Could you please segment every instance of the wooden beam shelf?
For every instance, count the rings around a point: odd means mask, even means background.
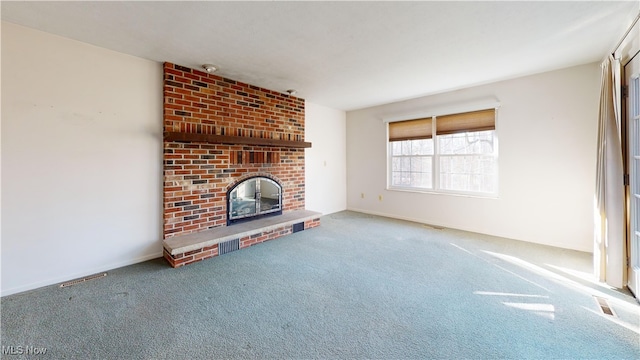
[[[164,138],[166,141],[185,142],[191,142],[236,145],[247,145],[268,146],[290,148],[309,148],[313,145],[309,142],[284,140],[236,136],[232,136],[209,134],[195,133],[173,132],[164,132]]]

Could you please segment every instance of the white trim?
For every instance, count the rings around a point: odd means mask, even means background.
[[[389,126],[385,124],[386,136],[385,134],[386,144],[386,160],[387,158],[386,167],[386,188],[387,188],[392,185],[392,156],[391,146],[392,146],[388,140],[389,138]]]
[[[2,289],[0,297],[2,297],[27,291],[36,289],[47,286],[55,285],[66,281],[83,277],[102,272],[108,272],[123,267],[133,265],[158,258],[162,258],[163,254],[162,251],[123,261],[100,266],[80,272],[70,274],[32,283],[6,289]]]
[[[435,107],[428,110],[415,113],[383,116],[382,121],[385,123],[396,122],[424,118],[454,114],[490,109],[498,109],[502,104],[496,99],[486,99],[483,100],[448,106]]]
[[[437,133],[437,117],[433,115],[432,120],[432,130],[433,148],[432,171],[432,191],[438,191],[440,188],[440,160],[439,156],[440,156],[438,148],[439,144]]]
[[[388,218],[402,220],[430,226],[436,226],[448,229],[454,229],[447,226],[443,226],[439,224],[431,223],[426,223],[425,221],[418,218],[402,216],[381,212],[372,211],[353,207],[349,207],[345,210],[349,211]],[[456,230],[459,230],[472,232],[472,230],[458,229],[457,227]]]
[[[390,186],[385,189],[389,191],[426,194],[435,195],[440,195],[455,196],[471,198],[490,199],[500,199],[498,192],[493,193],[473,192],[469,192],[454,190],[440,190],[412,187]]]
[[[633,85],[640,85],[640,73],[637,72],[637,59],[629,62],[625,67],[625,82],[628,87],[628,98],[625,108],[621,112],[626,114],[627,144],[627,154],[628,160],[627,171],[630,177],[630,186],[627,186],[629,197],[626,201],[628,216],[630,219],[627,230],[629,231],[628,239],[627,260],[627,286],[637,299],[639,299],[640,293],[640,259],[638,257],[640,253],[638,236],[640,235],[640,222],[638,222],[637,217],[640,207],[638,203],[639,191],[634,185],[640,178],[640,170],[634,160],[638,159],[639,155],[636,150],[640,141],[638,134],[640,123],[640,115],[637,111],[639,105],[635,101],[640,97],[636,94],[637,88]],[[630,70],[630,74],[626,73],[626,69]]]

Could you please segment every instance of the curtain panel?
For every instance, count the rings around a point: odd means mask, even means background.
[[[597,147],[598,151],[595,196],[594,203],[594,271],[597,278],[611,286],[621,288],[625,285],[625,234],[626,230],[625,219],[623,151],[622,149],[620,99],[620,62],[610,55],[601,64],[602,72]]]

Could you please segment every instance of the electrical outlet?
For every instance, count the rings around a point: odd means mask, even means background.
[[[361,193],[361,198],[364,199],[365,198],[365,194],[363,193]]]
[[[383,201],[383,196],[381,195],[378,196],[379,201]]]

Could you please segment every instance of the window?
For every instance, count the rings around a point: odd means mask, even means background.
[[[450,115],[429,117],[389,123],[389,180],[390,188],[465,194],[497,195],[497,160],[498,156],[497,139],[495,132],[495,110],[491,109]]]

